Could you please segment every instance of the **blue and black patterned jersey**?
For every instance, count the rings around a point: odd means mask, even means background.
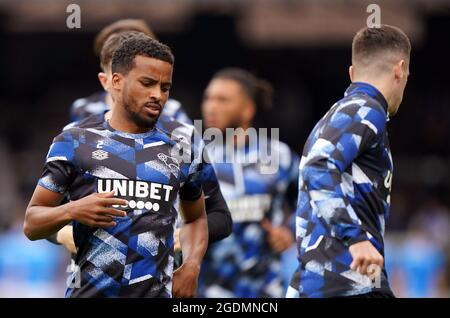
[[[380,279],[373,282],[366,276],[350,269],[352,258],[349,252],[349,246],[360,241],[369,240],[384,257],[384,241],[385,221],[389,214],[391,185],[393,166],[386,127],[388,119],[386,100],[378,90],[369,84],[361,83],[352,83],[345,93],[345,97],[334,105],[318,123],[312,131],[305,145],[300,165],[299,192],[298,206],[296,214],[296,233],[300,265],[292,280],[287,297],[330,297],[363,294],[374,291],[389,292],[390,288],[388,282],[386,272],[383,267]]]
[[[209,143],[207,148],[213,159],[213,163],[221,189],[230,209],[233,220],[233,232],[229,237],[210,246],[204,260],[200,276],[200,283],[199,294],[204,297],[244,297],[248,298],[261,297],[283,297],[283,290],[280,274],[280,255],[273,253],[266,240],[266,233],[261,226],[261,221],[266,218],[271,221],[273,225],[288,225],[288,221],[292,215],[297,197],[289,198],[285,192],[291,182],[297,183],[299,157],[291,151],[288,146],[280,142],[266,143],[269,147],[268,153],[280,159],[277,171],[267,174],[261,172],[264,165],[262,161],[259,147],[262,142],[238,149],[237,157],[253,158],[246,163],[223,163],[226,150],[221,147],[211,147]]]
[[[212,243],[218,241],[229,235],[231,225],[227,227],[227,223],[232,223],[230,213],[226,203],[222,195],[217,177],[209,157],[202,164],[201,181],[205,199],[206,212],[208,215],[209,237],[208,243]],[[104,110],[102,113],[94,114],[75,122],[69,124],[63,128],[63,131],[67,130],[73,127],[89,128],[97,126],[104,122],[105,113],[109,110]],[[194,128],[193,126],[187,123],[181,123],[174,118],[162,114],[156,123],[156,127],[170,135],[172,131],[176,131],[180,124]],[[207,155],[205,152],[205,159]]]
[[[128,207],[119,207],[127,212],[126,217],[116,219],[117,225],[111,228],[93,228],[73,221],[74,242],[77,247],[76,269],[72,276],[72,287],[68,289],[66,296],[71,297],[171,297],[171,288],[173,265],[173,233],[177,212],[175,202],[178,195],[183,200],[196,200],[202,193],[200,177],[202,173],[203,140],[194,138],[193,127],[179,123],[174,123],[170,131],[156,128],[147,133],[139,134],[130,134],[116,131],[103,120],[96,125],[69,128],[56,137],[49,151],[44,169],[39,185],[55,192],[69,195],[71,200],[77,200],[92,193],[115,191],[117,197],[128,200]],[[182,159],[174,154],[182,154]]]
[[[71,106],[70,113],[70,118],[71,122],[78,122],[91,115],[104,113],[109,108],[106,102],[106,98],[107,92],[103,91],[92,94],[88,97],[76,99]],[[183,123],[193,124],[191,120],[183,108],[180,102],[174,99],[168,99],[163,109],[162,114],[166,116],[171,117]]]
[[[70,116],[73,121],[64,127],[63,131],[73,127],[82,127],[87,128],[98,125],[103,122],[105,113],[110,110],[106,102],[106,94],[108,93],[104,91],[93,94],[89,97],[77,99],[71,106]],[[178,127],[180,123],[188,125],[192,125],[192,121],[183,108],[180,102],[174,99],[168,99],[164,106],[162,113],[155,126],[168,133]],[[217,192],[220,192],[219,184],[212,165],[208,164],[204,164],[202,169],[203,189],[206,200],[211,196],[217,197]],[[222,238],[223,235],[213,236],[211,241],[215,241]]]

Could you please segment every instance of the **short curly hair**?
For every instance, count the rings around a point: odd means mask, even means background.
[[[111,66],[112,73],[119,72],[126,75],[135,65],[135,57],[139,55],[157,59],[167,62],[172,65],[174,65],[174,56],[170,48],[166,45],[142,33],[138,33],[131,36],[120,44],[113,54]]]
[[[120,45],[122,43],[126,40],[140,33],[136,31],[122,31],[124,32],[115,33],[109,36],[105,43],[104,43],[100,53],[100,66],[102,70],[106,72],[110,68],[113,55],[116,50]]]

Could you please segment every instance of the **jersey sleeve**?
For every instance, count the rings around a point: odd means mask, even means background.
[[[220,189],[218,187],[215,191],[205,198],[205,207],[207,216],[209,237],[209,244],[216,242],[223,239],[231,234],[233,224],[231,214],[229,209]]]
[[[315,141],[307,145],[308,149],[300,167],[300,186],[308,192],[310,199],[310,204],[317,209],[317,213],[330,229],[332,235],[342,240],[349,245],[369,239],[369,235],[361,226],[361,221],[346,196],[345,171],[362,152],[369,148],[375,147],[382,136],[386,123],[386,114],[382,109],[377,107],[361,106],[360,104],[348,102],[342,106],[336,105],[337,109],[329,114],[314,130],[311,137]]]
[[[207,153],[207,149],[205,147],[204,154],[204,160],[201,178],[202,185],[205,196],[205,207],[208,221],[209,237],[209,244],[216,242],[230,235],[232,231],[232,219],[230,211],[220,189],[219,183],[213,167],[213,163]]]
[[[73,138],[69,132],[63,132],[55,138],[48,152],[42,174],[38,182],[39,185],[51,191],[63,194],[68,190],[75,177],[75,169],[73,164],[74,154]]]
[[[167,102],[164,108],[164,114],[182,123],[192,125],[193,123],[192,121],[184,109],[184,108],[180,102],[174,99],[170,98]]]
[[[203,160],[202,171],[200,176],[203,190],[205,195],[205,199],[216,193],[220,189],[219,182],[216,175],[213,165],[214,164],[211,160],[211,158],[208,153],[206,146],[203,151]]]

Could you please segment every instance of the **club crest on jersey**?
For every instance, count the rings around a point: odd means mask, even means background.
[[[162,161],[170,170],[174,175],[177,175],[178,174],[180,170],[180,166],[178,160],[163,153],[158,153],[157,155],[158,159]]]
[[[108,153],[106,151],[99,149],[100,150],[93,151],[92,154],[92,158],[98,160],[103,160],[108,159]]]

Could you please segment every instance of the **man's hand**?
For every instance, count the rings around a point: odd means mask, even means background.
[[[127,201],[123,199],[114,198],[114,191],[107,193],[94,193],[75,201],[70,202],[69,212],[72,219],[77,221],[85,225],[93,227],[112,227],[117,224],[113,220],[114,217],[122,217],[126,216],[126,212],[110,207],[114,205],[128,205]]]
[[[174,251],[176,252],[181,251],[180,236],[180,228],[176,228],[174,232]]]
[[[194,262],[188,262],[183,263],[173,274],[172,294],[174,298],[195,298],[198,284],[198,278],[200,270],[200,265]]]
[[[77,252],[76,249],[73,237],[73,226],[69,225],[67,225],[57,232],[56,238],[57,242],[65,247],[70,253],[74,254]]]
[[[261,223],[262,228],[267,232],[267,239],[270,246],[274,252],[279,253],[283,252],[291,246],[294,242],[294,238],[291,232],[287,227],[281,226],[273,226],[268,219],[264,219]]]
[[[353,261],[350,266],[352,270],[357,271],[363,275],[369,276],[372,280],[379,275],[384,264],[384,258],[378,251],[371,243],[370,241],[363,241],[354,244],[349,247],[350,253],[353,259]]]

